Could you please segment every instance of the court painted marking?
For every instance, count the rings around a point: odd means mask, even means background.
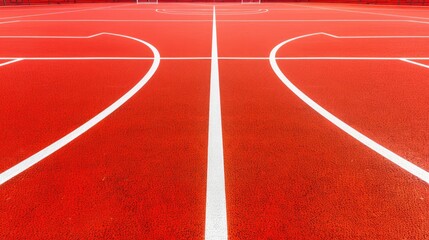
[[[324,34],[319,32],[320,33],[315,33],[303,35],[289,39],[280,43],[271,50],[270,55],[270,63],[273,70],[279,78],[293,93],[314,110],[326,119],[345,132],[363,144],[387,159],[393,163],[416,177],[429,184],[429,172],[428,172],[393,152],[374,141],[350,126],[338,118],[318,104],[299,89],[286,77],[277,64],[276,55],[279,49],[290,42],[300,39]]]
[[[417,63],[411,60],[429,60],[429,57],[276,57],[276,60],[350,60],[367,61],[402,61],[410,63],[421,66],[426,66],[423,64]],[[2,66],[16,62],[24,60],[29,61],[56,61],[75,60],[79,61],[90,60],[154,60],[154,57],[0,57],[0,60],[12,60],[9,62],[0,64]],[[212,60],[212,57],[161,57],[160,60]],[[218,60],[269,60],[269,57],[218,57]]]
[[[405,18],[420,19],[429,20],[429,18],[427,17],[410,16],[406,15],[391,14],[385,13],[379,13],[363,11],[352,10],[337,8],[328,7],[314,6],[303,6],[306,7],[316,9],[326,10],[337,11],[353,13],[359,13],[366,14],[383,16],[400,17]],[[301,5],[289,4],[287,5],[294,6],[299,6]]]
[[[210,11],[206,11],[208,10],[202,9],[198,10],[194,9],[185,10],[181,9],[156,9],[156,12],[165,14],[180,15],[210,15],[213,13]],[[268,12],[268,9],[221,9],[223,10],[218,10],[216,14],[219,15],[240,15],[259,14]]]
[[[429,70],[429,65],[424,64],[413,61],[408,58],[402,58],[399,60],[401,60],[408,63],[416,65],[421,67],[428,68]],[[428,60],[426,59],[420,59],[423,60]]]
[[[28,8],[30,7],[32,8],[36,7],[53,8],[50,6],[54,6],[55,5],[37,4],[31,4],[33,5],[28,4],[25,4],[21,5],[10,5],[0,6],[0,10],[2,8],[9,10],[11,10],[6,8]],[[74,9],[78,8],[81,5],[88,5],[88,3],[80,3],[82,4],[69,5],[71,4],[63,5],[57,5],[59,9],[62,9],[68,6],[75,6],[77,7],[72,9]],[[99,5],[103,3],[92,3],[94,4],[89,3],[89,5]],[[118,6],[131,5],[136,5],[134,4],[122,4]],[[114,5],[110,5],[107,7],[117,7]],[[19,10],[23,11],[21,9]],[[37,10],[39,10],[38,8]]]
[[[137,38],[119,34],[105,32],[94,35],[108,35],[120,37],[133,40],[143,44],[150,48],[154,56],[153,62],[149,70],[137,84],[121,97],[101,112],[82,125],[63,137],[31,156],[10,168],[0,174],[0,185],[4,184],[4,183],[28,169],[58,150],[60,149],[78,137],[93,127],[119,108],[140,90],[149,80],[153,76],[159,65],[160,61],[160,55],[157,49],[149,43]]]
[[[420,60],[429,60],[429,57],[276,57],[277,60],[372,60],[401,60],[405,59]]]
[[[65,36],[47,35],[25,35],[19,36],[21,35],[7,36],[0,36],[0,39],[87,39],[96,37],[102,35],[108,35],[110,34],[102,33],[98,33],[96,34],[95,34],[87,36]]]
[[[393,39],[412,38],[429,38],[429,36],[425,35],[372,35],[352,36],[339,36],[323,32],[320,32],[319,34],[328,36],[333,38],[344,39]]]
[[[106,9],[112,7],[110,6],[103,6],[105,7],[89,8],[85,8],[73,10],[67,11],[53,12],[47,13],[33,14],[17,16],[3,17],[0,18],[1,19],[8,19],[25,18],[30,17],[43,16],[59,14],[70,13],[86,11],[95,10]],[[128,4],[124,4],[123,6],[130,5]]]
[[[211,22],[211,19],[196,19],[192,20],[180,19],[166,19],[162,20],[152,19],[66,19],[34,19],[30,20],[16,20],[12,21],[0,22],[0,24],[14,23],[37,22],[137,22],[135,23],[142,22],[197,22]],[[314,19],[284,19],[268,20],[246,19],[241,20],[233,19],[229,20],[226,19],[222,20],[217,20],[217,22],[241,22],[245,23],[262,22],[286,22],[284,23],[293,22],[355,22],[405,22],[423,24],[429,24],[429,22],[413,20],[406,20],[384,19],[375,20],[367,19],[324,19],[320,20]]]
[[[79,60],[77,61],[86,60],[153,60],[156,58],[152,57],[0,57],[0,60],[18,59],[25,60],[33,60],[41,61],[46,60],[44,61],[55,60],[60,60],[58,61],[65,60]],[[160,58],[163,59],[165,58]]]
[[[216,21],[216,8],[213,6],[212,52],[211,66],[210,89],[209,116],[208,149],[206,204],[205,239],[208,240],[228,240],[227,224],[226,201],[225,185],[224,166],[222,127],[220,93],[217,40]]]
[[[14,20],[12,21],[0,22],[0,24],[4,24],[13,23],[19,22],[19,20]]]
[[[19,61],[21,61],[24,59],[22,58],[15,58],[17,59],[13,59],[9,61],[2,63],[0,63],[0,67],[2,67],[10,64],[15,63]],[[4,60],[8,60],[10,59],[6,59]]]

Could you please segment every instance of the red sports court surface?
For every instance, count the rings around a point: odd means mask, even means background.
[[[385,6],[314,3],[269,3],[257,4],[221,3],[163,3],[157,4],[109,3],[89,4],[0,7],[0,143],[0,239],[429,239],[429,9],[424,7]]]

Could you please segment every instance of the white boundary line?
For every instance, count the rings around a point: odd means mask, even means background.
[[[55,10],[53,11],[64,10],[75,10],[82,9],[82,6],[69,7],[66,7],[66,5],[59,5],[56,7],[57,5],[49,4],[51,5],[44,5],[47,6],[51,6],[53,7],[48,7],[41,9],[34,8],[32,9],[10,9],[1,9],[0,7],[0,12],[9,12],[7,13],[16,12],[22,12],[20,13],[27,11],[50,11]],[[16,5],[19,6],[26,6],[24,5]],[[29,6],[34,6],[32,5],[26,5]],[[70,6],[70,4],[68,4],[68,6]],[[94,7],[93,5],[92,7]],[[99,5],[98,7],[100,7]]]
[[[63,137],[43,149],[31,156],[10,168],[0,174],[0,185],[1,185],[39,162],[50,155],[63,147],[90,129],[108,116],[119,108],[140,90],[149,80],[153,76],[159,65],[160,61],[160,55],[157,49],[149,43],[146,42],[140,39],[124,35],[104,32],[95,35],[110,35],[130,39],[143,44],[150,48],[154,56],[153,62],[149,70],[139,82],[126,93],[112,104],[85,123]]]
[[[67,19],[69,20],[63,19],[34,19],[30,20],[16,20],[12,21],[0,22],[0,24],[16,23],[37,22],[137,22],[135,23],[142,22],[210,22],[213,20],[205,19],[192,20],[182,19],[167,19],[163,20],[149,19],[136,19],[132,20],[126,19]],[[286,22],[284,23],[292,22],[290,23],[299,22],[405,22],[410,23],[429,24],[429,22],[413,20],[409,20],[403,19],[404,20],[392,19],[381,19],[377,20],[361,19],[326,19],[322,20],[302,19],[289,19],[265,20],[247,19],[239,20],[232,19],[228,20],[217,20],[217,22],[239,22],[243,23],[264,22]]]
[[[0,57],[0,60],[18,59],[25,60],[30,60],[43,61],[43,60],[47,61],[52,60],[79,60],[77,61],[86,60],[153,60],[156,58],[152,57]],[[161,60],[163,59],[162,57]]]
[[[401,60],[405,59],[420,60],[429,60],[429,57],[276,57],[277,60]]]
[[[170,9],[156,9],[157,14],[158,13],[176,15],[211,15],[212,13],[211,11],[209,12],[205,10],[200,9],[198,10],[194,9],[190,10]],[[245,10],[239,9],[221,9],[223,10],[218,10],[216,14],[219,15],[243,15],[260,14],[268,12],[268,9],[243,9]]]
[[[19,20],[14,20],[12,21],[0,22],[0,24],[4,24],[13,23],[19,22]]]
[[[202,11],[207,12],[211,14],[213,13],[213,6],[205,8],[156,8],[157,10],[172,11],[172,12],[179,11],[183,11],[187,12],[194,11]],[[239,11],[243,10],[248,11],[257,10],[259,9],[251,8],[221,8],[223,9],[218,9],[216,14],[218,15],[220,11]],[[144,9],[147,10],[155,10],[153,9]],[[139,10],[144,10],[142,9],[136,9]],[[133,9],[135,9],[134,7]]]
[[[105,33],[98,33],[96,34],[95,34],[87,36],[65,36],[47,35],[8,35],[0,36],[0,39],[87,39],[96,37],[101,35],[105,35]]]
[[[353,128],[338,118],[322,107],[300,90],[286,77],[280,69],[277,63],[276,58],[277,51],[283,46],[293,41],[304,38],[322,34],[324,33],[313,33],[292,38],[282,42],[275,46],[270,53],[270,63],[273,70],[279,78],[293,93],[314,110],[326,119],[345,132],[363,144],[384,157],[401,168],[425,182],[429,184],[429,172],[428,172],[377,143]]]
[[[24,59],[22,58],[17,58],[3,63],[0,63],[0,67],[2,67],[16,62],[21,61]]]
[[[409,8],[410,9],[398,8],[387,7],[383,8],[362,8],[357,8],[351,7],[345,6],[347,7],[342,7],[342,9],[351,10],[371,10],[382,11],[386,10],[403,11],[421,13],[425,13],[423,12],[429,9],[424,9],[424,7],[429,7],[429,6],[424,6],[412,5],[410,6],[420,7],[420,9],[418,8],[413,8],[415,9]],[[370,6],[376,6],[376,4],[375,4],[371,5],[368,5]],[[399,7],[405,5],[396,5]],[[368,6],[366,5],[363,6]]]
[[[428,68],[429,70],[429,65],[424,64],[409,60],[411,59],[409,58],[401,58],[400,60],[404,61],[405,62],[410,63],[421,67]],[[428,60],[426,59],[420,59],[423,60]]]
[[[315,10],[307,8],[267,8],[271,11],[298,11],[296,12],[303,11],[315,11]]]
[[[214,6],[213,9],[212,52],[210,88],[209,124],[208,141],[207,185],[206,194],[205,239],[208,240],[224,240],[228,239],[227,224],[226,202],[224,165],[223,144],[222,131],[221,108],[220,95],[218,58],[217,43],[216,18],[216,10]]]
[[[418,19],[429,20],[429,18],[425,17],[412,16],[402,15],[392,14],[382,13],[378,13],[362,11],[350,10],[338,8],[325,7],[319,6],[308,6],[300,5],[309,8],[326,10],[335,11],[348,12],[353,13],[357,13],[374,15],[385,16],[396,17],[407,18]],[[292,4],[288,4],[288,5],[295,6],[300,6],[298,5]]]
[[[376,35],[358,36],[339,36],[323,32],[320,32],[319,34],[328,36],[333,38],[344,39],[396,39],[415,38],[429,38],[429,36],[425,35],[402,35],[398,36],[398,35],[393,36],[385,35]]]
[[[47,60],[99,60],[153,60],[156,58],[152,57],[0,57],[0,60],[11,60],[15,59],[28,60],[42,60],[40,61]],[[211,60],[211,57],[162,57],[159,59],[164,60]],[[267,59],[269,58],[264,58]]]
[[[16,10],[13,8],[19,8],[36,7],[44,7],[48,6],[45,4],[35,4],[33,5],[26,4],[22,5],[4,5],[0,6],[0,9],[9,10]],[[15,9],[17,10],[21,10],[22,12],[22,9]],[[8,9],[8,8],[12,8],[13,9]]]
[[[266,57],[218,57],[219,60],[267,60],[270,58]]]
[[[110,8],[109,11],[152,11],[155,9],[145,8]],[[143,3],[142,5],[144,5]]]
[[[140,5],[157,5],[158,3],[158,1],[157,0],[154,2],[140,2],[137,0],[137,3],[135,4]]]
[[[52,5],[42,4],[34,4],[12,5],[6,5],[0,6],[0,9],[5,8],[5,9],[10,8],[18,8],[41,7],[45,7],[52,8],[56,6],[59,8],[70,6],[76,6],[75,10],[76,9],[80,7],[78,6],[85,5],[92,5],[106,4],[106,5],[110,3],[74,3],[72,4],[66,4],[58,5],[50,4]],[[111,6],[110,4],[109,6]],[[113,5],[112,7],[114,7]],[[21,10],[20,8],[19,10]]]
[[[276,60],[345,60],[380,61],[402,61],[410,63],[421,66],[425,65],[411,61],[413,60],[429,60],[429,57],[276,57]],[[80,61],[87,60],[154,60],[154,57],[18,57],[0,57],[0,60],[16,60],[23,61],[21,60],[32,61],[45,61],[56,60],[60,61],[65,60],[76,60]],[[160,60],[211,60],[213,57],[161,57]],[[269,57],[218,57],[217,60],[269,60]],[[14,61],[7,64],[9,64],[17,61]],[[6,65],[5,63],[2,64]]]
[[[154,19],[136,19],[132,20],[122,19],[81,19],[61,20],[44,20],[40,19],[42,20],[19,20],[16,22],[137,22],[135,23],[144,22],[210,22],[213,20],[209,19],[200,19],[196,20],[182,19],[158,19],[160,20]]]
[[[45,61],[54,60],[106,60],[153,60],[156,58],[152,57],[0,57],[0,60],[12,60],[16,59],[27,60],[41,60],[39,61],[47,60]],[[211,57],[162,57],[159,59],[164,60],[211,60]],[[269,58],[263,58],[267,60]]]
[[[241,3],[227,2],[219,3],[221,2],[213,2],[212,4],[208,4],[204,2],[197,3],[197,2],[192,3],[186,2],[177,2],[177,4],[182,5],[186,4],[187,5],[204,6],[212,7],[217,5],[218,6],[226,6],[241,5]]]
[[[103,9],[110,8],[113,6],[103,6],[105,7],[89,8],[85,8],[73,10],[67,11],[53,12],[47,13],[33,14],[17,16],[3,17],[0,18],[0,20],[7,19],[25,18],[30,17],[43,16],[59,14],[68,13],[78,12],[94,10],[98,10]],[[125,4],[122,6],[126,6],[131,4]]]
[[[359,3],[341,3],[342,5],[346,5],[355,7],[368,8],[377,10],[377,8],[382,9],[389,9],[388,7],[396,7],[390,9],[406,10],[411,10],[414,8],[429,8],[429,6],[415,5],[407,5],[387,4],[364,4],[366,5]],[[338,5],[338,3],[326,3],[326,5]],[[324,4],[321,2],[317,3],[320,4]]]

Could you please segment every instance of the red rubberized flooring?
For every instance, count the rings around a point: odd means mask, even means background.
[[[206,225],[207,187],[209,122],[212,62],[218,60],[224,172],[228,239],[429,239],[429,56],[429,7],[314,3],[273,3],[251,4],[227,3],[163,3],[157,4],[102,3],[60,5],[0,7],[0,181],[0,239],[205,239]],[[10,179],[4,173],[81,126],[114,103],[152,72],[158,58],[159,63],[147,83],[114,111],[68,143]],[[402,168],[388,157],[373,150],[320,114],[287,85],[274,69],[273,59],[281,72],[294,86],[327,111],[360,133],[422,170],[423,174]],[[214,25],[217,31],[218,59],[212,56]],[[272,58],[275,46],[286,41]],[[151,46],[160,53],[157,59]]]

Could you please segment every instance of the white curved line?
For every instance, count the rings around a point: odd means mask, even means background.
[[[329,112],[314,101],[299,89],[286,77],[280,69],[277,63],[276,58],[277,51],[286,44],[296,40],[312,36],[324,34],[325,33],[316,33],[308,34],[292,38],[282,42],[271,50],[269,59],[272,69],[284,84],[297,96],[314,110],[336,126],[360,142],[398,166],[415,176],[427,183],[429,183],[429,173],[423,169],[403,158],[364,135],[347,124]]]
[[[0,174],[0,186],[4,183],[36,164],[72,141],[90,129],[108,116],[120,107],[139,91],[149,80],[153,76],[159,65],[160,61],[160,55],[157,49],[149,43],[146,42],[140,39],[124,35],[112,33],[101,33],[96,35],[110,35],[130,39],[141,43],[150,48],[153,53],[154,57],[153,63],[149,70],[141,80],[125,94],[101,112],[82,125],[63,137],[43,149],[5,171]]]

